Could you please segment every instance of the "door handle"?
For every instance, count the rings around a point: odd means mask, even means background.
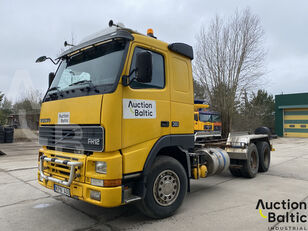
[[[161,121],[161,127],[169,127],[169,121]]]

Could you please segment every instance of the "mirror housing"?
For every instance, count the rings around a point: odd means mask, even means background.
[[[48,87],[49,89],[55,77],[55,73],[54,72],[50,72],[49,75],[49,83]]]
[[[152,56],[150,52],[148,51],[145,51],[138,53],[136,57],[136,72],[135,77],[136,75],[136,81],[143,83],[147,83],[151,82],[152,78]]]
[[[47,58],[46,56],[42,56],[38,58],[37,57],[36,63],[43,62],[48,59]]]

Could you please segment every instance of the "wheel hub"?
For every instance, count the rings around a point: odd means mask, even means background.
[[[153,189],[153,193],[155,201],[160,205],[165,206],[171,205],[177,198],[179,193],[180,187],[180,183],[179,178],[175,172],[171,170],[165,170],[158,175],[155,180]]]
[[[257,167],[257,159],[256,155],[258,155],[254,152],[251,153],[250,165],[252,169],[258,168]]]

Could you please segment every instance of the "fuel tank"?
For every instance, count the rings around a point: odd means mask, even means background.
[[[202,161],[200,162],[204,162],[207,168],[207,174],[208,176],[218,174],[228,169],[230,164],[230,159],[228,154],[225,150],[218,148],[205,148],[200,150],[199,149],[198,153],[200,156]]]

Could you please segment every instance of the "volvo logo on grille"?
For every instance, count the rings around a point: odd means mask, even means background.
[[[100,145],[100,139],[96,138],[88,138],[88,144],[95,145]]]
[[[51,122],[51,119],[49,118],[44,118],[39,120],[41,121],[39,122],[43,123],[47,123]]]

